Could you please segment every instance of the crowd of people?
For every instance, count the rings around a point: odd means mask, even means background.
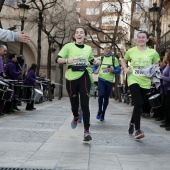
[[[7,53],[8,50],[6,45],[2,44],[0,46],[0,116],[3,116],[5,114],[12,114],[10,113],[21,110],[17,106],[21,105],[21,101],[23,101],[27,103],[26,108],[26,110],[34,110],[34,99],[37,94],[39,94],[43,102],[44,100],[44,96],[45,90],[44,91],[42,87],[41,89],[41,84],[43,84],[44,88],[45,89],[45,86],[48,86],[50,95],[48,97],[51,102],[54,95],[54,91],[55,85],[53,81],[47,80],[42,75],[38,77],[42,80],[37,80],[36,71],[36,64],[33,63],[29,69],[28,71],[26,67],[22,68],[24,63],[24,60],[19,56],[13,53]],[[30,37],[29,36],[24,34],[24,32],[15,32],[8,30],[0,29],[0,40],[6,42],[17,41],[26,43],[30,41]],[[35,87],[43,92],[39,93],[35,91]],[[40,100],[36,102],[41,102]],[[38,87],[35,86],[37,85]]]
[[[54,90],[55,86],[54,82],[50,81],[51,80],[46,79],[45,74],[41,74],[37,77],[36,72],[37,65],[33,63],[28,70],[23,70],[22,67],[21,63],[19,63],[17,55],[13,53],[11,53],[7,55],[7,62],[3,65],[1,66],[1,70],[0,85],[5,88],[6,86],[6,89],[1,89],[0,92],[0,102],[1,106],[0,115],[9,114],[16,111],[20,111],[21,110],[17,107],[22,104],[21,103],[22,101],[27,103],[25,109],[30,111],[35,110],[34,103],[41,103],[45,101],[46,100],[52,101],[54,94]],[[0,54],[2,54],[1,52],[5,52],[8,48],[4,45],[1,45],[0,48]],[[49,95],[45,95],[47,90]],[[1,62],[2,64],[2,59]]]
[[[84,126],[84,141],[88,141],[93,140],[90,131],[90,116],[89,101],[91,88],[94,83],[92,76],[92,74],[99,74],[97,89],[98,91],[98,111],[95,118],[98,119],[102,122],[105,121],[107,107],[109,103],[109,99],[113,86],[113,81],[116,74],[120,74],[121,67],[127,76],[126,82],[127,86],[126,87],[129,91],[133,101],[133,113],[129,122],[129,127],[128,132],[130,135],[134,134],[135,139],[140,139],[145,137],[144,133],[141,129],[141,116],[144,112],[144,110],[155,111],[155,113],[159,113],[160,119],[163,119],[163,124],[160,126],[166,128],[166,130],[170,130],[170,110],[168,103],[170,96],[170,51],[167,50],[164,58],[160,60],[160,57],[156,50],[152,48],[152,43],[149,34],[145,31],[140,31],[137,35],[137,45],[129,49],[122,58],[121,63],[112,52],[112,48],[108,43],[104,47],[104,55],[94,59],[92,48],[84,43],[85,38],[87,34],[86,30],[82,27],[76,27],[73,38],[74,42],[69,43],[63,46],[63,47],[59,52],[56,58],[56,63],[68,65],[65,73],[66,83],[66,88],[70,101],[73,118],[71,122],[71,128],[75,129],[79,123],[83,120]],[[1,76],[6,76],[11,80],[16,80],[25,73],[21,70],[17,70],[15,63],[17,61],[16,54],[10,54],[8,57],[9,61],[6,64],[5,69],[1,67]],[[36,64],[33,63],[25,76],[24,85],[35,87],[35,84],[39,84],[39,89],[44,89],[46,92],[46,87],[45,82],[42,84],[43,79],[37,79],[36,72]],[[25,93],[28,99],[29,97],[31,102],[27,103],[26,110],[31,110],[35,109],[34,106],[35,99],[29,96],[30,92]],[[159,108],[155,108],[148,102],[152,99],[150,98],[158,100],[161,99],[161,103]],[[13,109],[17,109],[17,94],[12,95],[12,103]],[[154,94],[151,87],[155,84],[156,88],[155,93],[159,93],[158,98],[153,96]],[[1,46],[0,51],[1,53],[1,48],[5,51],[7,51],[7,46]],[[3,105],[3,100],[0,100],[1,107]],[[14,88],[9,85],[10,89],[15,90]],[[11,69],[16,71],[11,73]],[[40,97],[41,101],[45,99]],[[130,66],[126,64],[130,62]],[[152,75],[151,70],[154,70]],[[54,92],[54,89],[49,91]],[[19,35],[23,35],[21,32]]]

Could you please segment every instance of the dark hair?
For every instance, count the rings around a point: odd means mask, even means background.
[[[76,27],[74,31],[74,35],[72,37],[73,41],[77,40],[74,38],[74,36],[75,34],[77,29],[80,28],[84,30],[85,36],[87,36],[87,32],[86,29],[81,26],[77,26],[79,27]]]
[[[85,34],[85,36],[87,36],[87,32],[86,29],[81,26],[80,26],[76,27],[76,28],[74,32],[75,35],[76,30],[79,28],[83,29]]]
[[[146,44],[148,47],[153,48],[156,43],[154,38],[152,34],[150,34],[146,31],[140,31],[139,33],[138,31],[137,37],[140,33],[144,33],[146,36],[148,40],[148,42]]]
[[[16,54],[14,53],[12,53],[8,55],[8,57],[11,61],[15,56],[16,58]]]
[[[35,71],[37,67],[37,65],[33,63],[29,69],[28,71],[33,70],[35,73]]]

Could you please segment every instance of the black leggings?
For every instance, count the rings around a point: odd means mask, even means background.
[[[135,130],[139,130],[140,128],[140,121],[142,106],[144,102],[144,99],[146,95],[149,91],[149,89],[146,89],[142,88],[137,84],[133,84],[129,86],[130,91],[134,102],[134,106],[133,113],[131,119],[131,123],[134,123],[135,125]]]
[[[84,73],[79,79],[73,80],[72,81],[66,80],[66,88],[70,99],[72,112],[74,117],[78,117],[79,116],[78,112],[79,106],[79,97],[80,95],[80,100],[81,106],[83,113],[84,128],[85,130],[89,130],[90,124],[90,116],[89,103],[90,91],[91,83],[89,75],[87,71],[84,72]]]

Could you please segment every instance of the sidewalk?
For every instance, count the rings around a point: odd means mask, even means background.
[[[106,118],[105,122],[101,122],[95,118],[97,111],[97,99],[92,98],[90,99],[91,121],[91,132],[93,140],[90,142],[83,142],[83,124],[78,124],[77,129],[71,129],[70,125],[72,118],[70,107],[69,98],[65,97],[61,100],[55,99],[51,102],[46,102],[42,104],[37,104],[34,106],[38,109],[31,112],[25,110],[25,104],[20,107],[21,111],[14,114],[4,116],[0,118],[0,167],[17,168],[47,169],[64,170],[170,170],[170,133],[159,127],[160,122],[158,122],[150,118],[142,119],[141,128],[145,133],[146,137],[140,140],[135,140],[133,135],[127,135],[128,123],[133,107],[123,103],[110,99],[110,103],[106,113]]]

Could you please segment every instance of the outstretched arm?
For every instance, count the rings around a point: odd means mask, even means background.
[[[27,35],[23,33],[25,32],[14,32],[9,30],[1,29],[0,27],[0,40],[6,42],[11,42],[15,41],[24,42],[28,43],[26,42],[30,41],[30,37]]]

